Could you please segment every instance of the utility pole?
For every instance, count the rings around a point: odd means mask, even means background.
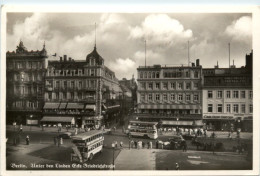
[[[188,66],[190,66],[190,62],[189,51],[189,40],[188,42]]]
[[[229,69],[230,67],[230,43],[228,43],[229,49]]]
[[[145,68],[146,66],[146,40],[144,41],[145,43]]]

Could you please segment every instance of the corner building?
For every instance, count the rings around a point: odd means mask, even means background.
[[[252,78],[252,67],[253,52],[246,56],[246,67],[236,68],[234,64],[229,68],[219,68],[216,65],[215,68],[207,68],[203,69],[204,78],[203,93],[203,121],[207,124],[208,129],[217,130],[237,130],[239,127],[243,131],[252,131],[253,113],[253,101]]]
[[[173,66],[175,67],[158,65],[150,66],[141,66],[137,69],[138,75],[137,106],[137,119],[144,121],[153,121],[160,122],[163,127],[182,127],[187,128],[202,127],[202,88],[201,90],[202,82],[202,68],[199,64],[199,60],[197,58],[196,65],[192,62],[192,66]]]
[[[38,125],[40,120],[42,116],[42,109],[44,102],[44,79],[46,71],[46,63],[47,53],[43,44],[43,50],[32,51],[28,51],[21,40],[17,47],[16,51],[8,52],[6,54],[6,123],[11,124],[15,121],[17,125],[21,124],[34,125]]]
[[[42,120],[42,123],[51,125],[59,123],[62,125],[76,125],[80,127],[93,127],[97,129],[103,124],[104,120],[109,121],[114,118],[119,114],[120,105],[118,101],[121,90],[120,86],[114,72],[112,71],[104,65],[104,60],[98,53],[95,46],[94,49],[90,54],[88,54],[85,61],[75,60],[69,58],[65,55],[58,60],[48,62],[48,67],[45,82],[45,97],[44,116]]]

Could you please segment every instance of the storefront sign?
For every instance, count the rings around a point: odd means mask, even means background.
[[[207,119],[233,119],[233,116],[206,116],[206,115],[202,118]]]

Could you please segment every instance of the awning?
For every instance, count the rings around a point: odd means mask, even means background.
[[[78,103],[68,103],[67,107],[65,108],[68,109],[83,109],[84,108],[84,104]]]
[[[58,109],[60,103],[45,103],[43,110],[44,109]]]
[[[41,122],[67,122],[74,123],[75,119],[74,121],[74,117],[67,117],[53,116],[44,116],[41,120]]]
[[[60,103],[59,109],[65,109],[67,104],[68,103]]]
[[[107,108],[104,104],[103,104],[102,106],[105,111]]]
[[[96,106],[96,105],[91,104],[87,104],[85,108],[86,109],[94,110],[95,112]]]
[[[182,126],[203,126],[203,124],[201,120],[189,121],[169,121],[163,120],[162,123],[162,125],[167,125]]]
[[[113,105],[115,106],[110,106],[106,108],[109,109],[120,107],[120,105]]]

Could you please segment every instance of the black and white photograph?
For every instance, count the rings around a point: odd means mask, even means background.
[[[253,136],[260,133],[254,133],[255,114],[253,107],[254,92],[253,63],[255,63],[253,43],[253,11],[232,12],[187,12],[183,13],[171,12],[99,12],[43,12],[32,9],[26,12],[5,12],[5,37],[4,65],[5,79],[4,87],[5,91],[5,105],[1,116],[2,128],[4,125],[5,139],[1,144],[5,145],[5,162],[5,171],[107,171],[111,172],[122,171],[163,171],[175,174],[182,171],[243,171],[254,171],[254,155],[259,153],[254,150]]]

